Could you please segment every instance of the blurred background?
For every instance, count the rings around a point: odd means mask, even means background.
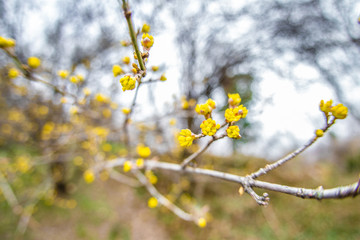
[[[40,83],[29,81],[22,77],[10,79],[7,72],[14,65],[9,57],[2,51],[0,55],[0,165],[2,188],[0,196],[0,235],[4,240],[22,236],[26,239],[280,239],[359,239],[360,205],[358,199],[314,202],[270,192],[271,202],[268,208],[259,207],[249,196],[238,197],[236,185],[193,176],[173,176],[165,172],[156,172],[159,190],[189,211],[208,211],[209,226],[204,230],[191,223],[184,222],[162,208],[150,209],[146,206],[149,195],[144,188],[132,188],[109,179],[109,173],[100,173],[93,185],[85,184],[81,174],[95,162],[125,156],[129,151],[124,147],[122,126],[125,116],[120,109],[130,106],[135,91],[122,92],[118,77],[113,77],[112,68],[115,64],[121,65],[125,72],[131,72],[131,67],[122,60],[126,56],[133,57],[127,26],[120,6],[117,1],[100,1],[90,0],[66,1],[15,0],[0,2],[0,36],[16,39],[15,53],[24,64],[29,56],[36,56],[42,60],[41,68],[34,74],[78,97],[64,102],[60,93]],[[360,2],[353,0],[302,0],[200,1],[130,0],[134,25],[140,31],[144,23],[149,24],[155,40],[147,64],[148,68],[158,66],[160,70],[148,72],[146,79],[158,79],[164,73],[168,80],[142,86],[132,117],[130,141],[134,148],[139,142],[150,146],[153,156],[161,160],[179,162],[193,150],[185,151],[179,148],[174,140],[174,133],[185,127],[197,133],[202,119],[194,114],[194,103],[204,103],[210,97],[218,103],[214,119],[221,123],[227,102],[227,93],[240,93],[243,103],[249,110],[248,117],[240,123],[242,139],[217,141],[201,159],[201,166],[246,175],[270,161],[277,159],[305,143],[325,123],[318,106],[321,99],[342,103],[350,109],[348,118],[337,123],[324,138],[299,158],[261,180],[312,188],[322,185],[328,188],[355,182],[360,170],[359,136],[360,132],[360,81],[359,77],[360,65]],[[64,69],[83,76],[85,80],[75,85],[59,77],[57,72]],[[5,193],[5,182],[13,189],[18,201],[11,206]],[[85,102],[75,115],[71,110],[82,98]],[[89,96],[83,95],[84,88],[92,91]]]

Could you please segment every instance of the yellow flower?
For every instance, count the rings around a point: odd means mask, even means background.
[[[228,137],[233,138],[241,138],[241,135],[239,133],[240,130],[238,126],[229,126],[227,129],[227,133]]]
[[[110,99],[106,96],[100,93],[99,93],[95,95],[94,99],[99,102],[104,103],[106,103],[110,101]]]
[[[193,140],[195,139],[195,135],[190,131],[192,130],[186,129],[182,129],[180,132],[178,139],[180,146],[184,147],[188,147],[192,145]]]
[[[144,159],[140,158],[139,157],[136,161],[136,165],[138,168],[142,168],[144,165]]]
[[[68,77],[69,73],[67,70],[60,70],[57,72],[58,76],[59,76],[63,79],[66,79]]]
[[[74,115],[78,113],[78,107],[74,106],[72,106],[69,111],[71,115]]]
[[[83,175],[83,177],[86,183],[91,183],[95,180],[95,176],[92,170],[89,169],[85,171]]]
[[[5,38],[0,36],[0,48],[14,47],[16,43],[17,42],[13,39],[9,38]]]
[[[71,76],[69,79],[69,81],[75,84],[79,83],[80,80],[76,77],[78,76]]]
[[[211,110],[216,109],[216,105],[215,101],[210,98],[209,98],[206,103],[209,107],[210,105]]]
[[[148,204],[149,208],[153,208],[157,207],[158,203],[158,201],[155,197],[151,197],[148,201]]]
[[[170,118],[169,124],[172,126],[176,125],[176,120],[177,119],[173,118],[171,120]]]
[[[121,60],[126,64],[129,64],[130,62],[130,57],[126,56]]]
[[[206,219],[204,218],[199,218],[197,222],[197,225],[201,228],[202,228],[206,227],[207,223]]]
[[[241,101],[241,98],[239,94],[238,93],[232,94],[229,93],[228,96],[229,100],[228,98],[228,102],[231,107],[235,107],[239,105]]]
[[[152,66],[151,70],[152,68],[152,72],[153,70],[155,72],[159,70],[159,66]]]
[[[22,156],[17,157],[16,162],[16,166],[17,170],[18,170],[23,173],[25,173],[30,169],[31,165],[30,166],[30,161],[29,157],[25,156],[22,155]]]
[[[212,99],[208,99],[206,103],[204,104],[197,104],[195,108],[195,110],[198,114],[203,115],[207,118],[212,111],[212,110],[216,108],[216,103]]]
[[[79,166],[81,166],[83,163],[83,157],[79,156],[75,156],[77,157],[74,157],[73,161],[74,165]]]
[[[150,25],[149,25],[145,23],[144,23],[142,27],[142,31],[143,33],[147,33],[150,32]]]
[[[319,129],[317,129],[315,133],[317,137],[322,137],[324,134],[323,130]]]
[[[165,75],[165,73],[161,75],[160,80],[162,81],[166,81],[167,79]]]
[[[89,88],[85,88],[84,87],[83,92],[85,96],[89,96],[91,94],[91,90]]]
[[[152,47],[154,43],[154,39],[153,36],[148,34],[149,33],[144,33],[142,36],[142,38],[141,43],[144,48],[148,50]]]
[[[215,134],[218,129],[220,128],[220,124],[216,124],[215,120],[208,118],[201,123],[200,128],[202,129],[202,133],[205,135],[211,136]]]
[[[124,40],[122,40],[121,39],[120,44],[125,47],[129,45],[129,42]]]
[[[189,107],[189,102],[187,101],[185,96],[183,96],[182,95],[181,100],[182,106],[181,104],[182,108],[183,109],[188,109]]]
[[[209,114],[210,112],[211,114],[211,110],[212,110],[208,104],[197,104],[195,108],[195,110],[197,113],[205,116]]]
[[[146,158],[150,156],[151,154],[151,149],[149,147],[142,145],[144,144],[139,144],[136,149],[139,156],[143,158]]]
[[[112,114],[111,110],[107,108],[103,110],[102,113],[105,119],[106,118],[110,118]]]
[[[125,76],[120,79],[121,86],[122,84],[122,89],[123,91],[130,90],[134,89],[135,88],[135,84],[136,82],[135,78],[128,75]]]
[[[110,152],[112,149],[112,145],[108,143],[106,143],[102,146],[102,150],[105,152]]]
[[[18,77],[19,75],[19,71],[15,68],[10,68],[8,72],[8,74],[9,78],[14,79]]]
[[[153,185],[157,183],[158,179],[156,175],[150,170],[147,170],[145,173],[145,175],[151,184],[153,184]]]
[[[239,106],[235,108],[230,108],[226,109],[225,113],[225,117],[227,122],[232,122],[240,120],[240,118],[245,118],[248,112],[248,110],[242,105]]]
[[[84,76],[81,74],[77,74],[76,77],[78,78],[79,82],[83,82],[84,80]]]
[[[337,119],[345,119],[347,117],[348,109],[347,107],[343,106],[343,104],[339,104],[331,108],[331,112],[333,116]]]
[[[331,100],[330,100],[325,103],[324,104],[324,100],[321,100],[320,105],[320,110],[324,112],[327,115],[331,110],[332,105],[333,101]]]
[[[113,65],[113,68],[112,69],[114,77],[115,77],[122,74],[123,72],[122,68],[120,67],[122,66],[117,65]],[[130,62],[130,59],[129,60]]]
[[[125,161],[123,167],[123,171],[125,172],[129,172],[130,171],[132,167],[132,163],[129,161]]]
[[[126,115],[128,115],[131,111],[131,109],[127,108],[122,108],[122,112]]]
[[[35,57],[32,57],[28,58],[28,64],[31,68],[35,69],[39,67],[41,64],[41,60],[39,58]]]
[[[63,104],[67,102],[67,98],[65,97],[61,97],[60,102]]]

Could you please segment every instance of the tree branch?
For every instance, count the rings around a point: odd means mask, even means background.
[[[189,167],[184,168],[179,164],[170,163],[164,162],[160,162],[151,160],[147,160],[144,164],[144,168],[155,169],[160,169],[177,172],[184,172],[198,175],[202,175],[209,176],[214,178],[236,183],[241,184],[244,188],[248,187],[252,188],[254,187],[292,195],[297,197],[313,199],[336,199],[348,197],[354,197],[360,194],[360,180],[350,185],[337,187],[329,189],[324,189],[320,188],[314,189],[299,188],[256,180],[253,179],[249,176],[246,177],[218,171],[206,169]],[[112,168],[118,166],[122,166],[126,159],[120,159],[112,160],[105,163],[102,167],[105,168]],[[262,198],[267,198],[267,195],[259,198],[262,200],[266,200]]]

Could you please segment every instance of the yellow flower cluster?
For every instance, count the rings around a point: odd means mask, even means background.
[[[148,50],[152,47],[154,43],[154,39],[153,36],[148,34],[149,33],[144,33],[142,36],[142,38],[141,43],[144,48],[144,49]]]
[[[84,180],[88,183],[92,183],[95,179],[95,176],[92,170],[89,169],[85,171],[83,175]]]
[[[207,223],[206,219],[204,218],[199,218],[197,222],[197,225],[201,228],[202,228],[206,227]]]
[[[159,66],[152,66],[151,70],[152,68],[152,72],[153,70],[155,72],[159,70]]]
[[[148,170],[146,170],[145,175],[151,184],[153,184],[153,185],[157,183],[158,182],[158,178],[157,177],[153,172],[154,171]]]
[[[135,84],[136,82],[135,78],[128,75],[125,76],[120,79],[120,82],[122,86],[122,90],[124,91],[129,90],[133,90],[135,88]]]
[[[241,136],[240,133],[239,135],[240,130],[238,126],[229,126],[226,131],[227,131],[227,133],[228,137],[237,139],[242,137]]]
[[[142,30],[140,30],[144,33],[146,33],[150,32],[150,25],[149,25],[145,23],[144,23],[142,27]]]
[[[241,98],[239,94],[238,93],[232,94],[229,93],[228,96],[229,100],[228,98],[228,102],[230,107],[235,107],[239,105],[241,101]]]
[[[212,99],[208,99],[206,103],[204,104],[198,104],[196,105],[195,110],[198,114],[203,115],[207,118],[210,117],[212,110],[216,108],[216,103]]]
[[[126,108],[122,108],[122,112],[126,115],[130,114],[131,110],[132,109]]]
[[[323,130],[319,129],[318,128],[315,132],[316,136],[318,137],[322,137],[324,134]]]
[[[132,168],[132,163],[129,161],[125,161],[123,167],[123,171],[125,172],[129,172]]]
[[[86,87],[86,88],[83,89],[83,92],[85,96],[89,96],[91,94],[91,90],[90,89]]]
[[[213,136],[220,127],[220,124],[216,124],[215,120],[208,118],[201,123],[200,127],[202,130],[202,132],[204,135]]]
[[[348,108],[346,107],[342,104],[337,104],[336,106],[332,106],[333,101],[331,100],[330,100],[325,103],[324,100],[321,100],[320,103],[320,110],[325,113],[326,117],[330,116],[329,115],[330,112],[334,118],[339,119],[345,119],[347,116],[348,112]]]
[[[151,154],[151,149],[149,147],[142,145],[144,144],[139,144],[136,149],[138,154],[141,158],[146,158],[150,156]]]
[[[225,117],[227,122],[234,122],[238,121],[242,118],[245,118],[248,112],[247,108],[242,105],[239,106],[234,108],[230,108],[226,109],[225,113]]]
[[[166,81],[167,79],[165,75],[165,73],[161,75],[160,80],[162,81]]]
[[[148,206],[149,208],[153,208],[157,207],[158,203],[158,201],[155,197],[151,197],[148,201]]]
[[[67,70],[60,70],[57,72],[58,76],[59,76],[63,79],[66,79],[68,77],[69,73]]]
[[[192,130],[186,129],[182,129],[180,132],[178,139],[179,142],[182,147],[187,147],[191,146],[194,139],[195,139],[195,135],[190,131]]]
[[[126,64],[129,64],[130,62],[130,57],[126,56],[121,60]]]
[[[110,101],[109,97],[106,96],[100,93],[96,94],[94,98],[97,102],[104,103],[109,103]]]
[[[8,74],[9,78],[14,79],[18,77],[19,75],[19,71],[15,68],[10,68],[8,72]]]
[[[333,102],[334,101],[330,100],[325,103],[324,104],[324,100],[321,100],[320,103],[320,110],[324,112],[326,114],[327,114],[331,111],[331,107]]]
[[[13,39],[9,38],[5,38],[1,36],[0,37],[0,48],[14,47],[16,43],[17,42]]]
[[[331,112],[336,119],[345,119],[347,117],[348,109],[347,107],[343,106],[343,104],[339,104],[331,108]]]
[[[113,68],[112,69],[114,77],[115,77],[122,74],[123,72],[123,71],[120,65],[113,65]]]
[[[34,69],[38,68],[41,64],[41,60],[39,58],[35,57],[31,57],[29,58],[28,59],[28,63],[29,67],[33,68]]]

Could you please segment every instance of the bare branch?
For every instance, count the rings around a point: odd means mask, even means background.
[[[250,177],[254,179],[266,174],[272,170],[282,165],[288,161],[294,158],[298,155],[304,151],[314,143],[319,138],[316,136],[314,136],[304,145],[293,152],[271,164],[266,165],[264,168],[261,168],[257,171],[251,174]],[[326,122],[326,126],[322,129],[324,133],[325,132],[335,123],[335,118],[333,118],[328,124],[327,120],[329,119],[325,118]]]
[[[6,200],[13,210],[14,211],[19,205],[19,203],[11,187],[7,181],[5,177],[0,170],[0,189],[1,189]]]
[[[197,151],[182,161],[184,162],[181,163],[181,167],[184,168],[193,160],[204,152],[213,142],[217,140],[225,137],[226,135],[227,134],[223,134],[219,136],[218,137],[214,136],[213,137],[209,142]]]
[[[193,174],[209,176],[215,178],[227,181],[241,184],[249,194],[254,194],[249,190],[245,188],[248,187],[252,188],[254,187],[283,193],[303,198],[316,199],[338,199],[348,197],[354,197],[360,194],[360,180],[352,184],[346,186],[342,186],[330,189],[324,189],[320,188],[314,189],[310,189],[294,187],[261,181],[252,179],[250,176],[245,177],[219,171],[206,169],[189,167],[183,168],[178,164],[148,160],[144,164],[144,168],[167,170],[177,172],[184,172]],[[103,166],[105,168],[111,168],[123,165],[126,159],[117,159],[106,162]],[[258,198],[262,201],[265,201],[266,195]],[[256,195],[252,195],[253,198]]]
[[[132,172],[147,189],[151,195],[155,197],[158,201],[161,204],[167,208],[179,217],[184,220],[189,221],[193,221],[196,219],[190,214],[185,212],[181,209],[172,203],[165,197],[157,191],[157,190],[148,180],[142,173],[142,172],[135,168]]]

